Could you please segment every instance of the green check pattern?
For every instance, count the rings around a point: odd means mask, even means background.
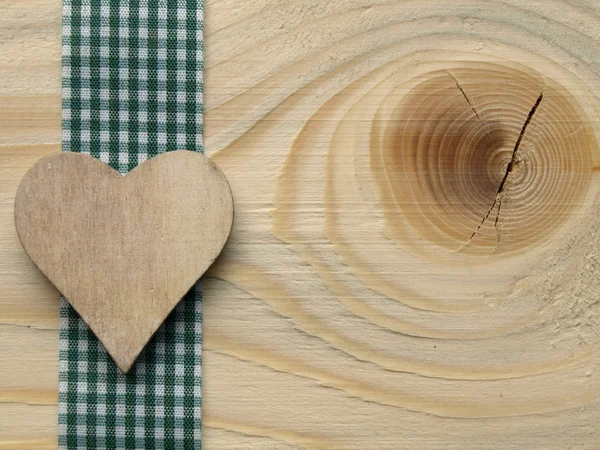
[[[203,117],[203,0],[63,0],[63,77],[62,140],[63,150],[88,153],[125,174],[145,160],[165,151],[184,149],[202,151]],[[61,302],[60,361],[59,376],[59,448],[67,449],[196,449],[201,447],[201,391],[202,295],[198,284],[178,305],[143,352],[129,374],[122,374],[96,338],[64,298]]]

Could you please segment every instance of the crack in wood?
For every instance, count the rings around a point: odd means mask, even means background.
[[[535,103],[531,109],[525,121],[514,147],[512,154],[511,159],[507,165],[504,176],[498,188],[497,193],[493,202],[487,213],[482,220],[467,242],[460,247],[460,250],[470,243],[489,217],[497,203],[498,205],[498,209],[494,223],[494,227],[497,229],[502,203],[502,199],[505,187],[510,174],[519,163],[518,155],[521,143],[526,132],[526,131],[543,99],[544,95],[544,91],[542,90]],[[457,81],[457,85],[467,100],[469,100]],[[500,242],[500,237],[498,234],[498,245]]]
[[[466,93],[457,79],[452,73],[448,72],[448,74],[454,81],[457,87],[460,91],[467,102],[476,116],[483,125],[483,121],[474,107]]]

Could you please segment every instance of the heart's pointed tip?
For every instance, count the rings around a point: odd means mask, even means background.
[[[111,356],[115,362],[120,371],[125,375],[129,373],[135,362],[135,359],[131,360],[120,360],[118,361],[112,354]]]

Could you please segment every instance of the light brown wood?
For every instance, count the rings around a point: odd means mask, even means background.
[[[150,339],[183,296],[214,261],[222,249],[229,235],[233,220],[233,200],[227,180],[216,165],[201,153],[181,150],[162,154],[142,163],[124,176],[106,164],[88,155],[67,152],[50,155],[39,160],[24,176],[17,191],[15,202],[15,224],[21,243],[33,261],[75,308],[101,342],[123,372],[127,372]]]
[[[230,240],[217,265],[204,276],[203,449],[544,450],[598,450],[600,413],[598,214],[596,155],[600,87],[599,4],[591,0],[491,0],[479,1],[427,0],[206,0],[205,151],[223,169],[235,193],[236,219]],[[6,448],[37,448],[56,440],[57,295],[24,256],[12,227],[12,201],[19,177],[40,155],[57,150],[60,139],[60,1],[25,0],[2,10],[0,80],[0,193],[0,341],[0,440]],[[401,111],[413,111],[423,123],[438,121],[439,146],[394,141],[394,129],[409,129],[412,123],[395,119]],[[515,155],[516,167],[497,196],[523,126],[543,90],[544,94]],[[467,154],[466,149],[489,149],[465,144],[467,136],[494,143],[495,151]],[[452,149],[460,170],[454,171],[443,157]],[[542,135],[554,141],[552,153],[544,149]],[[418,180],[439,173],[435,185]],[[459,85],[485,123],[478,121]],[[411,184],[398,199],[398,184]],[[447,198],[447,209],[440,209],[437,199]],[[416,169],[410,157],[421,157]],[[416,97],[426,104],[417,109]]]

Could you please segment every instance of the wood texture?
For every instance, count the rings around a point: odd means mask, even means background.
[[[15,197],[15,225],[22,245],[36,265],[71,303],[102,343],[123,372],[128,372],[147,343],[176,305],[214,261],[223,248],[231,230],[233,219],[233,200],[227,180],[216,165],[200,153],[182,150],[162,154],[142,163],[124,176],[106,164],[88,155],[72,153],[58,153],[41,158],[23,177]]]
[[[226,174],[235,196],[236,218],[230,241],[204,282],[203,443],[205,449],[597,449],[600,438],[599,368],[598,153],[600,70],[600,5],[592,0],[501,1],[387,0],[210,0],[206,2],[205,148]],[[9,216],[17,179],[39,154],[55,150],[59,139],[59,1],[29,0],[2,4],[0,40],[5,57],[0,65],[2,232],[0,290],[0,353],[0,448],[52,446],[56,430],[55,409],[57,300],[19,250]]]

